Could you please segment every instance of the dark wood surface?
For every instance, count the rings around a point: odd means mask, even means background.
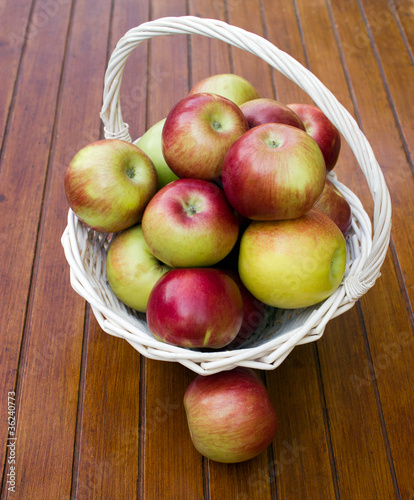
[[[2,455],[2,499],[198,500],[275,499],[414,500],[414,352],[413,321],[414,285],[414,191],[413,168],[414,142],[414,3],[410,0],[80,0],[0,0],[0,284],[0,443]],[[371,144],[388,183],[393,205],[393,226],[390,247],[378,282],[351,310],[330,322],[321,340],[296,348],[278,368],[264,374],[269,392],[279,416],[279,429],[271,447],[253,460],[237,465],[217,464],[201,457],[191,444],[182,403],[183,393],[195,374],[179,364],[145,359],[126,342],[102,332],[89,306],[70,288],[69,271],[60,241],[66,222],[68,208],[63,187],[63,172],[77,149],[103,136],[99,115],[102,102],[103,78],[108,58],[117,41],[128,29],[152,18],[188,14],[221,19],[264,36],[311,69],[357,120]],[[125,70],[121,99],[124,117],[134,139],[167,114],[172,105],[187,94],[193,83],[208,75],[232,71],[249,79],[264,97],[275,97],[283,102],[310,101],[302,91],[255,56],[201,36],[178,36],[157,38],[133,52]],[[349,147],[344,143],[336,173],[359,196],[370,215],[373,209],[369,189]],[[8,413],[14,403],[16,422],[15,440],[10,436]]]

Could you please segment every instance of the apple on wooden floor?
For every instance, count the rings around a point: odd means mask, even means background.
[[[107,139],[94,142],[81,149],[74,157],[66,170],[64,180],[65,190],[68,202],[73,211],[86,225],[98,231],[111,233],[121,231],[135,224],[140,221],[145,207],[157,190],[157,175],[155,167],[149,157],[136,146],[128,142],[116,139]]]
[[[276,100],[268,98],[258,98],[241,104],[240,107],[247,120],[249,127],[250,128],[267,123],[280,123],[297,127],[305,131],[305,127],[298,115],[290,108],[286,105]]]
[[[299,128],[283,124],[267,123],[253,128],[241,136],[229,149],[224,159],[222,171],[222,183],[227,198],[236,211],[246,217],[256,220],[290,219],[300,217],[312,208],[321,194],[325,184],[326,174],[325,164],[321,151],[309,134]]]
[[[165,160],[162,151],[162,130],[166,120],[165,118],[152,125],[135,144],[150,157],[153,162],[158,174],[158,189],[178,178],[171,170]]]
[[[173,267],[205,267],[214,265],[226,257],[234,247],[238,238],[239,224],[237,216],[235,212],[228,202],[222,189],[214,183],[199,179],[180,179],[168,184],[158,191],[147,206],[142,219],[142,226],[144,237],[152,253],[163,262]]]
[[[173,172],[180,178],[196,178],[208,180],[217,180],[220,176],[224,156],[232,143],[248,130],[248,124],[239,107],[227,98],[218,95],[206,93],[200,93],[188,96],[180,101],[172,108],[167,116],[162,133],[162,150],[166,162]]]
[[[150,251],[143,236],[141,224],[138,224],[124,231],[117,233],[112,240],[107,253],[106,262],[106,272],[109,285],[116,296],[120,300],[126,305],[140,312],[145,312],[147,307],[148,298],[152,289],[160,277],[170,270],[171,268],[157,259]]]
[[[176,346],[199,348],[221,348],[228,344],[236,337],[243,320],[243,303],[239,288],[232,278],[222,271],[212,268],[185,268],[171,270],[159,279],[150,294],[147,306],[147,320],[150,331],[157,339]]]
[[[267,390],[257,373],[248,368],[239,367],[234,369],[207,376],[198,375],[188,387],[184,396],[184,403],[190,435],[195,448],[204,456],[214,461],[225,463],[237,463],[252,459],[267,449],[272,442],[276,433],[278,424],[277,415]]]
[[[226,73],[222,74],[213,75],[201,80],[194,85],[190,91],[190,95],[192,94],[205,92],[217,94],[227,98],[239,106],[243,103],[260,97],[258,92],[254,86],[246,79],[238,75]]]
[[[299,117],[302,121],[308,134],[316,141],[321,150],[324,157],[327,171],[331,171],[335,166],[339,156],[341,145],[341,138],[338,130],[326,116],[319,107],[311,104],[301,103],[293,103],[288,105]]]
[[[242,236],[239,257],[239,275],[246,288],[257,298],[270,306],[287,309],[303,308],[320,302],[328,297],[339,287],[345,272],[347,256],[345,238],[336,224],[326,215],[314,207],[301,218],[278,221],[253,221]]]

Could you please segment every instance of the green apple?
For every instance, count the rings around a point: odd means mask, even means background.
[[[347,256],[345,238],[336,224],[327,215],[314,208],[305,215],[296,219],[272,221],[255,221],[250,224],[241,238],[239,258],[239,275],[246,288],[259,300],[271,306],[288,309],[301,308],[316,304],[330,296],[339,286],[344,275]]]
[[[217,74],[204,79],[195,84],[190,91],[190,94],[205,92],[210,93],[214,93],[227,98],[239,106],[243,103],[260,97],[258,92],[250,82],[241,76],[233,74]]]
[[[158,189],[178,178],[176,174],[174,174],[165,161],[162,151],[162,132],[166,117],[149,128],[143,135],[143,136],[134,143],[135,144],[150,157],[157,171],[158,177]]]
[[[140,312],[146,312],[148,299],[151,291],[158,279],[172,268],[160,262],[150,251],[144,239],[142,231],[141,225],[137,225],[117,234],[111,242],[107,255],[106,264],[106,270],[108,282],[115,295],[126,305]]]

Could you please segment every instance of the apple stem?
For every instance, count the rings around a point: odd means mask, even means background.
[[[274,140],[272,140],[268,142],[268,145],[272,148],[276,148],[278,147],[278,143]]]
[[[134,178],[135,174],[135,170],[134,168],[129,166],[126,171],[126,175],[131,179]]]
[[[221,123],[215,120],[214,120],[212,125],[215,130],[217,130],[221,129]]]
[[[190,216],[192,216],[196,214],[197,213],[197,209],[194,205],[190,204],[188,204],[185,209],[186,213]]]

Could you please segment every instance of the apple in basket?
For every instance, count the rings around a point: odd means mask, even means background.
[[[149,296],[152,289],[160,277],[170,270],[171,268],[158,260],[150,251],[144,239],[141,225],[138,224],[115,235],[111,242],[107,253],[106,262],[106,272],[109,286],[117,297],[126,305],[140,312],[145,312]]]
[[[256,220],[290,219],[300,217],[312,208],[321,194],[325,184],[326,174],[325,162],[318,146],[311,136],[299,128],[282,124],[268,123],[252,128],[241,136],[229,149],[224,159],[222,171],[222,183],[227,198],[236,211],[246,217]]]
[[[205,267],[214,265],[228,255],[236,243],[238,237],[239,225],[238,219],[233,209],[228,202],[222,189],[214,183],[200,179],[188,179],[177,179],[159,190],[146,207],[142,220],[142,228],[145,239],[152,253],[161,261],[173,267]]]
[[[183,268],[171,270],[159,279],[150,294],[147,306],[147,320],[150,331],[157,339],[176,346],[200,348],[220,348],[230,343],[236,336],[242,323],[243,315],[243,303],[239,288],[232,278],[222,271],[212,268]]]
[[[267,123],[281,123],[297,127],[305,131],[305,127],[296,113],[286,105],[276,100],[268,98],[258,98],[241,104],[240,107],[247,120],[249,127],[250,128]]]
[[[208,180],[214,180],[220,177],[223,159],[225,154],[232,143],[248,130],[247,122],[239,107],[230,100],[218,95],[206,93],[201,93],[188,96],[181,100],[172,108],[167,116],[162,133],[162,145],[164,158],[171,170],[180,178],[198,178]]]
[[[162,151],[162,130],[166,120],[165,118],[152,125],[135,144],[150,157],[153,162],[158,174],[158,189],[178,178],[171,170],[165,160]]]
[[[348,233],[352,223],[352,213],[351,208],[348,202],[345,198],[332,182],[328,178],[323,191],[314,208],[317,208],[330,217],[337,225],[345,237]]]
[[[251,368],[238,367],[231,370],[205,376],[198,375],[188,387],[184,395],[184,406],[191,438],[195,447],[202,455],[214,461],[225,463],[237,463],[252,459],[268,448],[272,442],[277,430],[278,422],[277,415],[267,390],[260,378]]]
[[[324,156],[327,171],[332,170],[337,162],[341,145],[341,138],[338,130],[326,116],[319,107],[311,104],[301,103],[293,103],[288,105],[301,119],[307,132],[318,144]]]
[[[277,221],[253,221],[243,234],[240,245],[239,262],[239,272],[241,280],[249,291],[258,299],[270,306],[287,309],[301,308],[313,305],[327,298],[339,287],[345,272],[347,255],[345,239],[337,225],[326,215],[314,207],[301,218]]]
[[[243,103],[260,97],[258,92],[250,82],[244,78],[238,75],[225,73],[227,74],[219,74],[210,76],[196,83],[190,91],[190,95],[197,93],[201,93],[205,92],[217,94],[227,98],[239,106]]]
[[[95,141],[81,149],[73,158],[66,170],[64,180],[65,190],[68,202],[74,213],[87,225],[95,230],[108,233],[121,231],[135,224],[140,221],[145,207],[157,190],[157,175],[154,165],[148,156],[136,146],[125,141],[114,139]]]

